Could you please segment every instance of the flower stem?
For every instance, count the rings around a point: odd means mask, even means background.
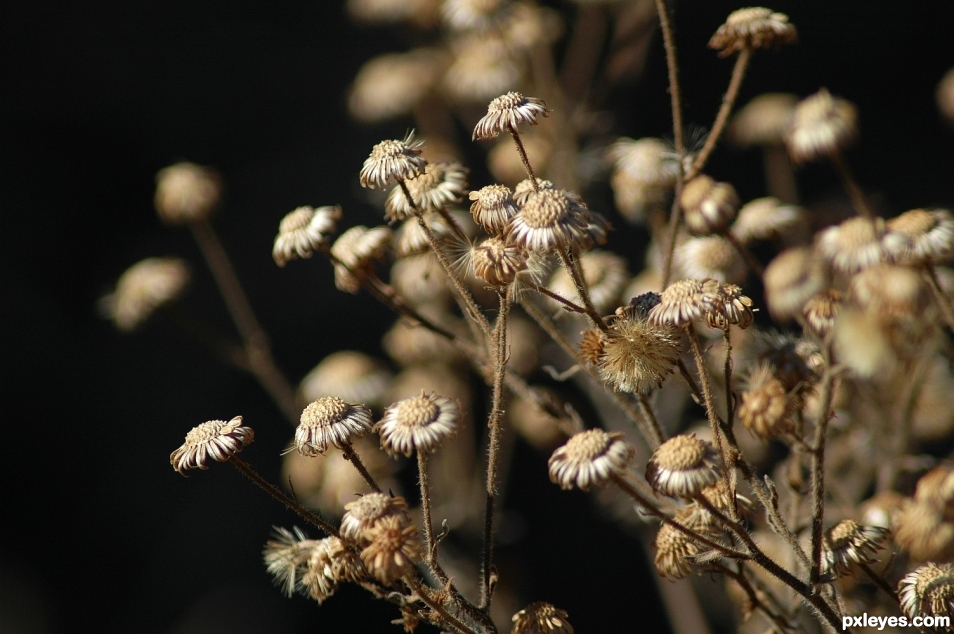
[[[604,332],[608,332],[608,327],[602,318],[595,309],[592,303],[587,285],[579,261],[574,255],[572,250],[568,249],[565,252],[561,250],[559,253],[562,263],[576,286],[577,292],[587,314],[594,325]]]
[[[509,125],[508,127],[515,144],[523,165],[531,182],[534,192],[539,192],[539,186],[520,135],[515,125]]]
[[[826,435],[829,421],[831,417],[831,407],[833,398],[835,377],[832,366],[831,346],[826,346],[824,350],[825,370],[822,382],[821,407],[815,427],[815,435],[811,452],[812,472],[812,527],[811,540],[812,550],[811,555],[810,584],[813,589],[820,578],[825,489],[824,470]]]
[[[382,491],[366,468],[359,456],[352,446],[348,445],[343,450],[343,456],[346,460],[350,461],[371,489],[375,492],[380,492]]]

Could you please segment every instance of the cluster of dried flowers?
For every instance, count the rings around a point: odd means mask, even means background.
[[[626,521],[657,526],[654,564],[670,580],[717,572],[738,610],[740,631],[790,632],[840,629],[843,614],[954,615],[954,466],[931,453],[934,442],[954,436],[952,353],[954,216],[945,209],[915,209],[886,220],[873,213],[842,152],[858,135],[856,106],[823,90],[803,100],[784,94],[761,95],[730,116],[749,61],[756,50],[792,43],[797,35],[787,16],[758,6],[733,12],[708,43],[723,56],[737,55],[732,79],[711,131],[698,153],[686,150],[676,78],[672,82],[675,148],[657,139],[620,139],[606,150],[616,211],[625,221],[645,225],[652,239],[645,269],[633,277],[624,257],[600,249],[611,230],[607,215],[587,206],[570,165],[583,130],[570,126],[565,113],[585,105],[571,87],[553,83],[551,48],[559,17],[527,2],[460,0],[348,1],[355,18],[451,31],[453,45],[382,56],[368,63],[356,78],[349,106],[366,122],[413,114],[429,143],[413,134],[376,144],[358,174],[362,187],[387,190],[383,226],[355,226],[337,235],[341,206],[299,207],[282,219],[272,252],[279,266],[320,252],[331,263],[339,290],[371,294],[399,316],[382,345],[400,371],[359,352],[335,352],[303,379],[297,397],[281,378],[207,220],[218,204],[219,178],[206,169],[183,163],[160,171],[155,205],[165,221],[192,226],[236,319],[245,348],[244,362],[298,426],[284,463],[295,497],[266,482],[238,454],[254,437],[240,417],[196,426],[170,458],[176,471],[207,467],[210,459],[230,462],[328,537],[310,540],[301,529],[278,529],[263,551],[267,569],[288,596],[298,592],[323,603],[345,581],[397,605],[407,632],[423,621],[454,632],[498,632],[500,603],[511,608],[515,590],[495,573],[494,515],[515,432],[550,455],[549,478],[563,489],[611,488],[637,508]],[[177,260],[149,260],[130,268],[104,306],[120,328],[128,330],[183,289],[188,272]],[[732,143],[764,149],[770,195],[743,204],[734,188],[702,172],[723,131]],[[837,220],[797,204],[793,165],[826,158],[844,180],[851,204]],[[451,113],[467,122],[474,102],[490,105],[472,129],[475,142],[503,137],[488,155],[496,182],[471,190],[459,152],[437,123]],[[585,422],[557,391],[534,384],[543,361],[560,381],[573,376],[613,417]],[[574,632],[565,611],[538,601],[512,615],[512,633]],[[393,459],[416,457],[421,507],[413,510],[399,492]],[[480,561],[469,564],[441,557],[441,541],[474,530]],[[479,410],[469,372],[485,381],[487,434],[458,433]],[[937,93],[943,112],[954,111],[950,75]],[[659,10],[669,57],[671,28],[662,2],[644,3]],[[758,284],[765,288],[766,312],[744,292]],[[554,107],[516,91],[524,86],[546,95]],[[750,249],[755,245],[776,255],[763,264]]]

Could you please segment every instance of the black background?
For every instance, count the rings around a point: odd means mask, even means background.
[[[187,231],[163,228],[151,208],[154,173],[182,158],[218,168],[227,183],[227,200],[216,224],[272,341],[280,365],[295,380],[335,349],[356,348],[379,354],[378,339],[391,319],[368,298],[335,292],[328,267],[318,259],[277,269],[269,253],[279,219],[298,204],[343,204],[346,226],[379,223],[380,214],[357,187],[357,171],[374,142],[402,135],[409,121],[363,129],[347,121],[343,94],[360,64],[375,54],[407,47],[407,40],[385,29],[352,26],[339,2],[177,0],[161,3],[37,3],[5,9],[0,25],[2,63],[0,200],[2,369],[0,460],[0,630],[14,632],[331,632],[345,622],[356,631],[393,631],[394,609],[347,589],[320,608],[302,599],[286,600],[272,587],[258,556],[272,524],[292,524],[294,519],[224,465],[184,480],[170,469],[166,458],[193,424],[240,414],[260,432],[246,456],[274,479],[290,430],[251,378],[226,368],[161,318],[126,336],[96,315],[95,303],[127,266],[147,256],[179,254],[195,264],[188,306],[228,333],[231,325]],[[862,136],[848,156],[860,180],[886,216],[914,207],[954,204],[954,133],[935,110],[934,86],[954,61],[951,2],[776,2],[800,29],[799,46],[756,56],[740,100],[771,90],[807,95],[824,86],[860,105]],[[525,566],[527,600],[548,600],[568,610],[579,633],[666,629],[636,543],[589,511],[589,497],[558,491],[545,480],[545,457],[526,452],[518,484],[535,495],[512,494],[511,505],[529,504],[527,537],[502,553]],[[705,48],[706,40],[737,4],[710,0],[679,3],[675,15],[689,122],[709,126],[732,66]],[[670,124],[664,58],[657,40],[644,77],[611,100],[617,131],[633,137],[668,134]],[[709,172],[736,185],[744,201],[763,194],[757,154],[718,150]],[[840,195],[832,170],[822,165],[805,168],[800,179],[808,203]],[[565,536],[557,541],[555,524],[565,524]]]

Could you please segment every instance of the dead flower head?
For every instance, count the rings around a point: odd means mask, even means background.
[[[692,498],[719,479],[718,465],[718,452],[711,444],[698,438],[693,434],[675,436],[658,447],[647,464],[646,479],[658,493],[672,497],[683,498]]]
[[[649,313],[649,321],[656,325],[684,326],[695,320],[704,319],[708,313],[714,311],[721,311],[724,300],[720,295],[721,286],[717,280],[709,279],[700,280],[694,279],[684,279],[671,284],[661,293],[659,303],[652,308]]]
[[[544,101],[536,98],[526,97],[517,92],[509,92],[492,100],[489,104],[487,114],[477,122],[473,134],[473,140],[479,139],[484,140],[493,138],[502,132],[511,132],[516,133],[519,124],[537,125],[537,115],[548,116],[549,111]]]
[[[392,378],[391,373],[382,362],[361,352],[348,350],[343,350],[328,355],[303,378],[298,387],[299,398],[303,402],[310,402],[325,396],[335,395],[348,402],[356,402],[365,403],[373,407],[379,403]]]
[[[397,516],[404,524],[410,524],[411,522],[406,501],[403,497],[389,495],[382,493],[372,492],[344,505],[345,512],[341,520],[340,532],[343,537],[366,547],[367,542],[363,541],[366,531],[374,526],[377,522],[386,517]]]
[[[527,269],[527,255],[524,249],[516,245],[510,244],[498,237],[492,237],[484,240],[481,244],[474,248],[471,254],[471,264],[475,275],[485,282],[493,286],[506,286],[514,281],[518,273]]]
[[[776,437],[792,429],[791,425],[795,407],[795,403],[782,383],[775,375],[774,369],[770,364],[762,362],[749,375],[746,384],[746,389],[742,394],[742,403],[738,411],[739,417],[746,429],[765,440]]]
[[[325,453],[330,445],[343,449],[350,446],[353,441],[372,430],[372,416],[370,410],[362,405],[350,404],[335,396],[327,396],[315,400],[302,411],[300,423],[296,430],[294,448],[303,455],[311,457]]]
[[[608,332],[600,341],[600,351],[597,362],[601,378],[618,391],[645,394],[662,385],[666,376],[673,371],[681,352],[681,338],[672,327],[651,324],[646,318],[635,316],[620,316],[613,320]]]
[[[403,140],[387,140],[375,145],[369,157],[364,163],[360,173],[360,183],[362,187],[384,189],[397,182],[413,179],[424,172],[427,163],[421,156],[424,140],[414,139],[414,133],[412,129]]]
[[[621,432],[607,432],[601,429],[591,429],[574,435],[566,444],[555,450],[548,462],[550,480],[564,489],[570,489],[575,486],[585,491],[594,486],[603,486],[615,472],[623,471],[635,455],[635,448],[624,440]]]
[[[447,205],[461,200],[467,188],[467,168],[456,162],[427,164],[423,173],[404,183],[410,193],[414,203],[413,206],[408,200],[401,186],[397,186],[392,189],[386,201],[386,216],[390,222],[404,219],[414,214],[415,210],[422,213],[440,211]]]
[[[459,428],[460,414],[459,404],[449,398],[433,393],[428,394],[422,391],[420,395],[397,402],[386,409],[383,418],[375,426],[375,431],[380,435],[382,446],[387,453],[393,456],[399,455],[410,456],[413,452],[428,453],[435,451],[456,434]]]
[[[286,215],[279,224],[279,232],[275,239],[273,249],[273,257],[278,266],[283,266],[289,261],[296,258],[309,258],[315,250],[328,243],[329,237],[335,233],[337,221],[341,218],[342,211],[340,206],[324,206],[316,208],[309,206],[301,206]]]
[[[805,305],[811,298],[824,291],[828,281],[824,268],[818,261],[811,249],[804,247],[794,247],[786,250],[777,255],[765,268],[763,279],[767,304],[772,316],[781,320],[793,318],[801,313]]]
[[[727,132],[727,139],[739,146],[746,147],[754,145],[779,146],[784,144],[785,137],[792,121],[796,104],[798,100],[796,96],[788,93],[765,93],[755,97],[739,110],[732,120]]]
[[[155,310],[164,305],[175,301],[181,296],[188,284],[190,276],[188,267],[183,260],[176,258],[147,258],[135,264],[125,271],[118,281],[114,292],[102,298],[100,307],[104,315],[112,320],[117,328],[124,331],[131,331],[148,318]]]
[[[744,260],[739,253],[726,238],[718,235],[711,235],[703,237],[689,238],[676,247],[672,262],[685,277],[697,279],[712,278],[720,282],[739,283],[744,281],[748,270]]]
[[[351,293],[357,293],[360,289],[362,279],[367,272],[372,269],[374,261],[384,259],[392,239],[392,232],[388,227],[382,226],[369,228],[359,225],[349,229],[339,236],[332,246],[330,251],[335,261],[334,270],[336,287],[340,290]]]
[[[207,421],[194,428],[186,435],[184,444],[170,454],[170,463],[174,469],[184,476],[187,469],[207,469],[210,458],[220,462],[228,461],[254,439],[254,431],[249,427],[242,426],[243,417],[237,416],[227,422],[220,420]]]
[[[219,205],[222,192],[221,178],[217,172],[211,169],[187,162],[180,162],[160,170],[156,176],[157,185],[153,203],[159,216],[167,224],[175,225],[186,224],[209,218]]]
[[[496,184],[483,187],[479,190],[470,192],[469,199],[473,201],[470,210],[476,223],[490,235],[499,235],[503,233],[509,223],[519,210],[514,201],[512,191],[504,185]]]
[[[947,563],[943,564],[928,563],[905,576],[898,585],[898,595],[902,612],[912,619],[916,616],[954,616],[954,564]]]
[[[797,163],[805,163],[824,156],[830,156],[844,149],[854,141],[858,133],[857,110],[853,104],[846,100],[832,96],[825,88],[798,103],[796,107],[792,124],[788,132],[786,143],[792,159]]]
[[[567,620],[568,616],[566,612],[546,602],[534,602],[512,616],[513,627],[510,634],[574,634],[574,629]]]
[[[609,225],[601,215],[590,211],[576,194],[564,190],[542,189],[530,195],[518,214],[512,220],[507,231],[506,238],[509,242],[520,244],[531,251],[542,251],[547,252],[569,248],[587,250],[597,243],[604,243]]]
[[[904,263],[919,264],[954,259],[954,217],[949,210],[942,209],[928,210],[915,208],[887,221],[886,230],[906,236],[909,240],[902,253],[896,255],[896,259]]]
[[[738,195],[732,185],[728,183],[717,182],[707,175],[701,174],[685,184],[680,196],[680,205],[685,213],[684,218],[688,231],[695,236],[704,236],[723,232],[735,218],[740,204]]]
[[[398,516],[393,515],[381,518],[363,533],[363,541],[368,544],[360,553],[361,559],[370,574],[383,583],[389,584],[407,575],[414,573],[415,563],[421,559],[421,543],[417,528],[412,524],[407,523]]]
[[[822,555],[826,570],[830,573],[836,574],[846,574],[854,564],[865,564],[873,562],[871,555],[882,547],[888,536],[888,530],[879,527],[858,525],[854,520],[847,519],[840,522],[829,530],[825,536]]]
[[[794,26],[790,23],[787,15],[775,12],[763,7],[747,7],[732,12],[711,38],[708,44],[710,48],[720,51],[720,56],[727,56],[734,52],[745,49],[766,48],[794,42],[797,38],[797,32]]]
[[[659,575],[670,580],[678,580],[688,577],[693,571],[693,564],[690,558],[699,554],[701,550],[699,545],[682,532],[669,524],[663,524],[658,531],[653,544],[656,551],[654,558],[654,565]],[[677,512],[676,519],[686,526],[687,513]],[[681,511],[689,510],[687,507]]]

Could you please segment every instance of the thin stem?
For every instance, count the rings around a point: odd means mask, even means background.
[[[679,229],[682,217],[682,208],[679,201],[681,196],[683,181],[680,168],[679,175],[677,181],[674,194],[674,198],[670,212],[670,219],[667,238],[665,246],[666,250],[662,275],[661,290],[665,290],[669,283],[672,273],[672,266],[675,248],[678,238]]]
[[[298,424],[301,410],[297,403],[294,390],[275,364],[271,354],[268,338],[258,321],[237,276],[226,251],[213,228],[205,219],[190,224],[193,235],[201,250],[229,312],[244,343],[251,371],[285,416],[294,425]]]
[[[562,263],[573,281],[576,287],[579,297],[583,303],[586,313],[595,326],[604,332],[608,332],[608,327],[593,305],[590,296],[589,291],[582,272],[582,268],[578,260],[574,255],[571,249],[559,252]]]
[[[730,485],[728,473],[733,466],[735,462],[731,456],[728,449],[723,441],[723,427],[729,426],[722,423],[717,414],[703,355],[699,344],[697,335],[691,323],[685,326],[693,355],[695,360],[702,389],[703,400],[713,437],[716,442],[719,452],[723,459],[724,467],[722,475],[726,490],[731,495],[733,490]]]
[[[738,240],[738,238],[729,231],[725,231],[721,236],[728,241],[742,257],[751,271],[755,273],[759,278],[763,278],[764,269],[748,248]]]
[[[729,426],[734,425],[734,413],[733,409],[734,401],[733,392],[731,384],[732,376],[732,358],[731,354],[732,350],[730,333],[730,329],[727,327],[724,332],[724,371],[725,393],[727,415],[726,421]]]
[[[792,631],[792,627],[782,615],[777,614],[761,600],[757,592],[749,582],[741,568],[742,564],[739,562],[740,570],[734,572],[729,566],[728,567],[717,561],[710,564],[716,569],[735,581],[746,594],[750,603],[777,627],[780,632],[785,632]]]
[[[581,307],[544,287],[531,283],[528,287],[562,304],[568,311],[580,314],[586,314],[585,308]]]
[[[481,634],[475,630],[462,622],[448,612],[442,604],[434,600],[430,595],[428,589],[424,587],[416,577],[412,575],[407,575],[404,579],[407,584],[426,605],[439,615],[442,622],[451,627],[461,634]]]
[[[277,487],[266,480],[249,464],[237,456],[232,456],[228,461],[264,491],[308,522],[332,536],[341,538],[336,528],[313,512],[307,509],[296,500],[288,496]]]
[[[523,165],[531,182],[534,192],[539,192],[539,186],[521,138],[516,126],[511,124],[508,128],[515,144]]]
[[[346,460],[350,461],[371,489],[375,492],[380,492],[382,491],[366,468],[359,456],[352,446],[348,445],[343,450],[343,456]]]
[[[936,273],[936,268],[929,262],[924,265],[925,273],[929,282],[929,287],[932,297],[942,314],[949,328],[954,332],[954,307],[952,307],[951,299],[944,293]]]
[[[858,184],[846,161],[840,151],[837,150],[829,157],[836,168],[850,197],[853,206],[858,214],[874,222],[876,217],[861,188]]]
[[[725,128],[752,55],[752,49],[745,47],[740,51],[733,69],[729,85],[717,115],[712,129],[685,179],[690,180],[702,171],[717,142]]]
[[[895,591],[880,574],[871,569],[871,567],[864,563],[860,563],[859,566],[862,569],[875,585],[883,591],[896,602],[900,601]]]
[[[448,579],[446,575],[437,563],[437,545],[434,540],[430,493],[427,465],[427,453],[417,452],[417,458],[419,474],[419,480],[421,495],[421,502],[423,517],[424,541],[425,560],[434,575],[442,584],[446,584]]]
[[[447,210],[447,209],[443,207],[438,210],[438,212],[461,241],[465,245],[469,243],[469,239],[459,224]]]
[[[824,350],[825,370],[822,381],[821,407],[815,427],[815,434],[811,453],[812,483],[811,501],[812,505],[812,543],[810,578],[810,584],[813,589],[818,582],[821,570],[821,557],[823,533],[825,488],[824,471],[825,450],[827,429],[831,416],[831,407],[833,398],[835,377],[832,366],[831,346],[826,346]]]

